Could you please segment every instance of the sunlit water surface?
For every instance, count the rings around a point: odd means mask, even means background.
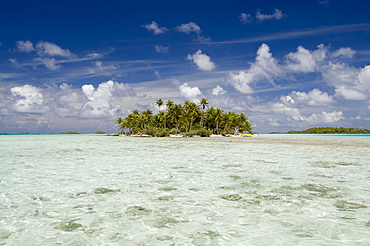
[[[143,138],[88,135],[25,135],[21,136],[0,136],[0,245],[370,245],[370,137],[336,137],[267,135],[247,138]]]

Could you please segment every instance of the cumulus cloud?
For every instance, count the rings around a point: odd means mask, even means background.
[[[10,89],[12,94],[15,98],[15,103],[13,106],[14,110],[18,112],[27,113],[42,113],[47,111],[48,107],[44,105],[43,99],[43,95],[40,89],[34,86],[33,86],[26,84],[26,85],[19,87],[14,87]]]
[[[249,70],[244,70],[237,72],[231,72],[228,77],[228,80],[234,87],[236,89],[243,93],[249,94],[253,92],[251,85],[259,81],[267,81],[274,85],[274,78],[281,76],[283,72],[277,61],[270,52],[269,46],[263,43],[258,49],[256,58],[254,63],[251,63]]]
[[[337,111],[329,112],[323,111],[320,113],[315,113],[307,115],[303,115],[298,108],[290,107],[282,103],[276,103],[271,107],[275,113],[285,115],[286,118],[284,120],[292,126],[296,126],[301,124],[310,125],[317,125],[337,122],[345,118],[342,111]],[[276,126],[276,123],[281,124],[276,121],[272,121]]]
[[[199,50],[192,55],[188,54],[187,59],[188,60],[192,61],[196,66],[197,64],[198,69],[202,71],[211,71],[215,69],[216,67],[216,65],[212,62],[210,57],[208,55],[204,54],[203,54],[201,50]]]
[[[120,105],[116,101],[125,96],[133,95],[133,91],[128,85],[121,83],[115,82],[109,79],[109,81],[99,84],[98,88],[96,88],[92,85],[83,85],[81,89],[83,93],[86,97],[87,101],[80,110],[80,115],[83,117],[92,118],[113,117],[120,113]]]
[[[301,72],[305,73],[317,71],[316,70],[320,62],[324,60],[326,57],[326,53],[327,51],[324,45],[319,45],[317,50],[313,52],[310,51],[306,49],[302,46],[297,47],[297,52],[293,53],[290,53],[286,56],[287,60],[287,69],[291,70],[295,72]]]
[[[162,34],[170,30],[168,30],[168,29],[164,27],[160,27],[155,21],[152,21],[151,24],[146,24],[142,26],[149,31],[153,32],[153,34],[158,35],[158,34]]]
[[[250,14],[242,13],[241,13],[240,17],[239,15],[240,21],[244,24],[253,22],[252,21],[252,19]]]
[[[232,84],[234,88],[241,92],[246,94],[250,94],[255,93],[250,84],[254,81],[255,74],[254,76],[253,72],[244,71],[240,71],[238,72],[231,72],[228,77],[228,81]]]
[[[275,9],[274,13],[271,15],[265,14],[261,14],[259,10],[256,14],[256,19],[259,21],[263,21],[273,19],[278,20],[283,19],[286,15],[282,13],[282,11],[278,9]]]
[[[334,103],[335,102],[332,96],[328,95],[328,93],[320,91],[320,90],[316,88],[311,91],[307,92],[309,93],[303,92],[299,92],[295,91],[291,92],[288,96],[281,96],[281,101],[283,101],[286,105],[305,106],[326,106]]]
[[[313,114],[307,118],[306,119],[307,122],[312,125],[316,125],[324,123],[332,123],[337,122],[345,118],[342,111],[338,111],[328,112],[323,111],[322,113],[318,114]]]
[[[31,52],[35,50],[33,46],[33,43],[31,41],[27,40],[28,41],[18,41],[17,40],[16,45],[18,52],[23,52],[27,53]]]
[[[343,99],[352,100],[364,100],[368,98],[367,95],[362,92],[352,88],[345,86],[339,86],[339,87],[335,89],[336,95],[337,96],[345,98]]]
[[[341,57],[339,56],[350,58],[350,59],[353,58],[353,57],[356,53],[356,51],[350,48],[346,47],[343,47],[339,49],[333,53],[333,56],[336,57]]]
[[[213,87],[212,94],[213,95],[217,96],[218,95],[222,95],[227,93],[226,90],[224,90],[221,86],[217,85],[214,89]]]
[[[344,85],[353,85],[354,83],[357,79],[358,74],[358,70],[347,65],[348,64],[340,63],[335,63],[329,62],[328,64],[322,67],[322,69],[321,73],[324,79],[330,84],[336,87],[338,87]]]
[[[356,85],[356,89],[357,88],[364,91],[369,91],[370,89],[370,66],[366,66],[359,72],[358,77],[358,84]]]
[[[186,83],[185,83],[179,86],[179,88],[181,97],[183,97],[187,99],[194,100],[200,95],[202,94],[199,88],[197,87],[191,87]]]
[[[250,68],[246,70],[230,72],[228,78],[228,82],[236,89],[243,93],[248,94],[254,93],[254,88],[258,83],[265,82],[269,82],[274,88],[278,86],[274,83],[278,80],[285,79],[297,80],[303,74],[320,75],[323,80],[330,86],[334,87],[335,95],[331,96],[317,89],[307,93],[303,92],[293,92],[286,101],[304,102],[298,99],[305,99],[311,105],[333,103],[334,98],[342,98],[346,100],[365,100],[370,97],[366,96],[370,93],[370,65],[360,69],[350,66],[346,63],[341,62],[341,58],[351,58],[356,52],[349,48],[341,48],[332,52],[322,44],[318,45],[316,50],[310,51],[302,46],[298,46],[297,51],[287,54],[283,62],[278,62],[272,55],[268,45],[262,43],[257,52],[255,62],[250,64]]]
[[[176,27],[176,30],[183,33],[189,34],[193,32],[197,34],[201,33],[201,29],[197,24],[193,22],[188,22],[190,23],[183,24],[179,26]]]
[[[164,53],[168,53],[169,49],[169,47],[167,47],[159,45],[155,45],[154,48],[155,46],[155,50],[156,52],[164,54]]]

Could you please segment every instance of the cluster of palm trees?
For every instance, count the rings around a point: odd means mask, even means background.
[[[141,112],[136,109],[123,119],[120,117],[115,120],[123,134],[141,134],[156,136],[167,136],[171,134],[179,134],[208,136],[212,134],[234,134],[240,132],[247,132],[252,133],[252,127],[248,119],[244,113],[226,112],[216,107],[209,107],[207,99],[203,98],[197,104],[190,101],[186,101],[182,104],[176,104],[171,100],[167,100],[166,104],[161,98],[156,101],[159,112],[154,115],[151,109],[147,109]]]

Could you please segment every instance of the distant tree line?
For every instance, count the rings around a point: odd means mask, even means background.
[[[351,128],[337,127],[316,127],[314,128],[310,128],[306,130],[300,131],[289,131],[288,134],[370,134],[370,130],[368,129]]]
[[[117,118],[116,122],[121,130],[122,134],[130,135],[134,134],[155,136],[159,137],[168,136],[171,134],[182,134],[188,136],[198,135],[203,136],[209,136],[212,134],[232,134],[246,132],[253,134],[252,127],[247,117],[244,113],[226,112],[216,107],[209,107],[208,103],[208,99],[202,98],[198,104],[190,101],[186,101],[182,104],[176,104],[171,100],[167,100],[166,103],[161,99],[156,100],[156,104],[159,110],[158,114],[154,114],[150,108],[140,112],[136,109],[124,118]]]

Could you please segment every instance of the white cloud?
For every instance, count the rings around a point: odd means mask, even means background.
[[[57,65],[57,60],[54,58],[42,57],[38,57],[34,59],[34,61],[38,61],[43,63],[45,66],[46,67],[50,70],[57,70],[62,66],[58,64]]]
[[[282,103],[274,103],[271,108],[275,113],[284,115],[287,117],[282,120],[286,122],[280,122],[277,124],[288,124],[293,126],[302,125],[300,124],[309,125],[317,125],[337,122],[345,118],[342,111],[337,111],[329,112],[323,111],[320,113],[315,113],[308,115],[303,115],[298,108],[293,108],[286,105]],[[276,125],[277,121],[273,121]]]
[[[34,57],[33,61],[40,62],[46,66],[50,70],[57,70],[62,66],[58,64],[59,62],[54,57],[58,57],[70,59],[74,59],[78,57],[67,49],[63,49],[59,46],[53,43],[45,41],[40,41],[34,46],[32,42],[27,40],[28,41],[17,41],[16,44],[18,52],[23,52],[27,53],[34,52],[39,56],[35,58]],[[22,67],[18,64],[13,62],[15,59],[12,62],[15,66]]]
[[[21,68],[21,67],[18,62],[15,58],[10,58],[8,61],[12,63],[15,67],[20,68]]]
[[[330,62],[326,65],[321,67],[321,71],[323,78],[330,84],[336,87],[339,87],[343,85],[350,86],[351,86],[357,81],[358,71],[359,70],[352,67],[350,67],[346,64],[342,63],[334,63]]]
[[[183,84],[179,86],[180,94],[183,97],[191,100],[195,100],[197,97],[198,96],[202,94],[199,88],[197,87],[191,87],[186,83]]]
[[[334,58],[335,57],[339,57],[341,56],[346,57],[351,59],[356,53],[356,51],[351,49],[352,48],[345,48],[343,47],[333,53]]]
[[[258,21],[262,21],[272,19],[278,20],[283,19],[286,15],[282,13],[282,11],[278,9],[275,9],[274,13],[271,15],[265,14],[261,14],[259,10],[256,14],[256,18]]]
[[[117,66],[113,65],[104,65],[102,61],[98,60],[96,61],[92,61],[91,63],[97,67],[101,72],[105,72],[114,70],[118,68]]]
[[[154,70],[154,73],[157,79],[161,79],[162,77],[160,74],[160,72],[156,70],[155,72]]]
[[[115,82],[109,79],[109,81],[99,84],[98,88],[95,89],[93,85],[83,85],[81,89],[83,93],[87,98],[87,102],[84,104],[80,110],[80,115],[83,117],[92,118],[113,117],[120,113],[120,109],[121,107],[118,102],[121,98],[125,96],[132,95],[133,93],[132,89],[128,85],[121,83]]]
[[[313,114],[307,118],[306,119],[307,122],[312,125],[316,125],[324,123],[332,123],[337,122],[345,118],[342,111],[338,111],[328,112],[323,111],[321,114]]]
[[[33,86],[26,84],[26,85],[19,87],[14,87],[10,89],[13,96],[16,97],[15,101],[16,101],[13,107],[15,111],[25,113],[42,113],[47,111],[48,107],[43,104],[43,95],[40,89],[34,86]]]
[[[62,83],[59,87],[61,90],[66,91],[72,88],[72,86],[67,84],[68,83]]]
[[[254,91],[250,85],[254,80],[255,75],[253,73],[244,71],[240,71],[238,72],[231,72],[228,77],[228,81],[232,84],[234,88],[243,93],[248,94],[252,94]]]
[[[23,52],[27,53],[31,52],[35,50],[33,46],[33,43],[31,41],[27,40],[28,41],[17,41],[16,44],[18,52]]]
[[[247,93],[248,94],[253,93],[253,90],[250,85],[259,81],[267,81],[274,85],[274,79],[284,74],[278,63],[276,59],[272,57],[269,46],[263,43],[258,49],[256,58],[254,63],[251,63],[250,69],[243,71],[235,72],[231,72],[228,78],[229,82],[238,90],[243,93]]]
[[[362,92],[352,88],[350,88],[346,86],[339,86],[339,87],[335,89],[336,95],[337,96],[345,98],[343,99],[352,100],[364,100],[368,98],[367,95]]]
[[[287,105],[294,105],[299,106],[297,105],[310,106],[324,106],[332,104],[335,102],[332,96],[329,96],[328,93],[320,91],[320,90],[316,88],[311,91],[307,92],[309,93],[303,92],[299,92],[295,91],[291,92],[288,96],[281,96],[281,100]]]
[[[240,17],[240,21],[244,24],[252,22],[252,19],[250,14],[242,13],[241,14],[239,17]]]
[[[319,4],[322,5],[329,5],[330,2],[327,0],[323,0],[325,1],[319,1]]]
[[[310,51],[306,49],[302,46],[297,47],[297,52],[293,53],[290,53],[286,56],[287,60],[287,69],[291,70],[295,72],[301,72],[305,73],[312,72],[316,71],[318,66],[319,66],[319,62],[323,61],[326,57],[326,49],[323,45],[319,45],[317,50],[313,52]]]
[[[45,41],[40,41],[36,44],[36,48],[37,54],[43,57],[44,56],[49,56],[54,57],[52,56],[57,56],[65,58],[74,58],[78,57],[67,49],[63,49],[59,46],[53,43],[52,43]]]
[[[193,32],[197,34],[201,33],[201,29],[198,25],[193,22],[188,22],[190,23],[179,25],[181,26],[176,27],[176,30],[183,33],[189,34]]]
[[[304,120],[304,117],[301,116],[299,109],[295,108],[289,107],[286,105],[282,103],[277,103],[273,105],[272,106],[272,110],[276,113],[281,114],[281,113],[288,116],[292,119],[296,121],[300,121]]]
[[[203,55],[201,50],[199,50],[192,55],[188,54],[187,59],[188,60],[192,61],[195,65],[197,65],[199,70],[206,71],[211,71],[215,69],[216,67],[216,65],[212,62],[210,57],[205,54],[204,53]]]
[[[358,89],[364,91],[369,91],[370,89],[370,66],[366,66],[359,72],[358,77],[358,83],[356,87]]]
[[[87,58],[91,58],[92,59],[97,58],[101,56],[99,53],[93,52],[91,52],[87,54]]]
[[[99,68],[99,70],[103,71],[104,69],[103,68],[102,61],[92,61],[92,64]]]
[[[167,47],[159,45],[155,45],[155,50],[156,52],[164,54],[164,53],[168,53],[169,49],[169,47]]]
[[[201,35],[198,35],[194,38],[192,39],[196,42],[203,43],[207,43],[212,41],[213,40],[209,37]]]
[[[214,89],[213,87],[212,94],[213,95],[217,96],[218,95],[222,95],[227,93],[226,90],[224,90],[221,86],[217,85]]]
[[[162,34],[170,30],[168,30],[168,29],[164,27],[161,27],[154,21],[153,20],[151,24],[146,24],[142,26],[149,31],[152,31],[154,35]]]

